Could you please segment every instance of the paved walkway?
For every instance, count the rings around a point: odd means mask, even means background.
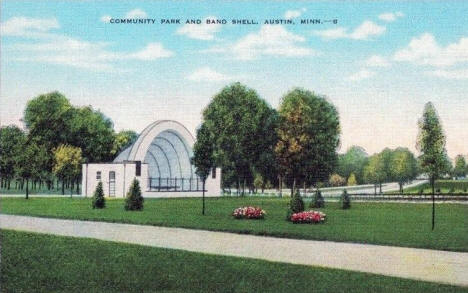
[[[85,221],[67,220],[8,215],[0,215],[0,228],[77,237],[82,237],[176,249],[213,254],[253,258],[288,263],[318,266],[374,273],[384,275],[458,285],[468,287],[468,253],[372,245],[333,242],[289,239],[197,230],[125,224]]]

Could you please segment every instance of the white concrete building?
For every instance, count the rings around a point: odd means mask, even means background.
[[[139,181],[143,197],[193,197],[202,195],[202,182],[195,173],[195,169],[190,160],[195,137],[181,124],[175,121],[161,120],[151,124],[142,131],[135,143],[121,152],[112,163],[87,163],[82,165],[82,196],[91,197],[99,181],[103,183],[104,195],[111,197],[125,197],[134,178]],[[215,168],[206,180],[205,191],[205,196],[219,196],[221,192],[221,169]]]

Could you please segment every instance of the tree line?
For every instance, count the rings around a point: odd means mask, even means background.
[[[338,154],[341,130],[338,111],[332,103],[324,96],[305,89],[295,88],[284,95],[277,110],[273,108],[252,89],[237,82],[225,87],[213,97],[202,113],[203,118],[201,126],[197,130],[197,140],[194,146],[193,162],[197,168],[197,173],[203,180],[214,166],[222,168],[222,185],[224,189],[236,188],[237,192],[245,193],[267,188],[290,188],[292,193],[297,188],[349,185],[368,183],[374,184],[376,189],[385,182],[396,181],[401,187],[421,173],[427,174],[431,180],[447,173],[457,177],[464,177],[467,172],[466,159],[461,155],[456,157],[453,169],[445,149],[445,138],[440,120],[433,105],[428,103],[419,122],[419,134],[417,138],[417,147],[421,154],[418,158],[406,148],[386,149],[370,157],[362,147],[353,146],[343,154]],[[16,126],[0,127],[0,175],[2,188],[34,188],[61,189],[79,190],[82,163],[111,161],[118,153],[136,140],[137,134],[133,131],[114,132],[112,120],[90,106],[74,107],[65,96],[55,91],[30,99],[24,111],[24,130]]]
[[[69,100],[59,92],[53,92],[35,97],[27,103],[23,116],[24,130],[15,125],[0,127],[0,169],[1,187],[5,189],[26,189],[26,197],[30,188],[62,189],[63,195],[66,188],[79,192],[79,184],[81,180],[81,164],[87,162],[103,162],[112,160],[119,152],[136,140],[137,134],[133,131],[123,131],[116,133],[111,120],[99,111],[94,110],[91,106],[78,107],[71,105]]]
[[[416,145],[421,154],[418,158],[408,148],[385,149],[379,153],[369,156],[361,146],[350,147],[345,154],[338,154],[337,150],[340,144],[340,129],[339,114],[334,106],[326,97],[304,89],[298,88],[291,90],[282,97],[278,110],[274,109],[253,90],[239,83],[234,83],[224,88],[214,96],[210,103],[203,111],[203,121],[197,132],[197,140],[194,150],[194,163],[197,169],[203,169],[202,180],[207,175],[210,167],[217,166],[223,169],[222,183],[223,189],[235,188],[238,193],[253,192],[257,189],[277,187],[281,190],[286,187],[291,188],[291,195],[298,188],[351,185],[368,183],[375,185],[375,193],[385,182],[398,182],[402,193],[404,184],[410,182],[422,173],[426,174],[432,182],[438,177],[449,174],[456,174],[463,178],[467,172],[465,158],[459,154],[456,159],[455,168],[452,168],[445,147],[445,138],[440,120],[432,103],[427,103],[418,124],[419,130]]]

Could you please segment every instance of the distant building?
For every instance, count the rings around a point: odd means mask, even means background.
[[[202,195],[202,182],[195,173],[195,169],[190,160],[195,137],[181,124],[175,121],[167,120],[159,120],[146,127],[141,133],[135,143],[124,150],[117,156],[113,162],[103,163],[87,163],[82,165],[82,196],[91,197],[99,181],[103,182],[104,194],[110,197],[125,197],[132,181],[135,177],[139,181],[143,197],[193,197]],[[212,170],[206,182],[205,190],[207,196],[219,196],[221,192],[221,170],[217,168]]]

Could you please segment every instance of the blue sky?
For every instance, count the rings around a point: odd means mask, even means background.
[[[90,105],[100,110],[113,120],[116,130],[129,129],[139,131],[156,119],[176,119],[193,131],[200,122],[202,110],[222,87],[234,81],[239,81],[254,89],[274,107],[278,106],[281,97],[294,87],[302,87],[327,96],[339,109],[342,129],[342,152],[352,145],[361,145],[371,154],[385,148],[403,146],[415,151],[417,123],[426,102],[432,101],[439,112],[447,138],[447,149],[450,156],[468,153],[468,37],[467,2],[457,1],[443,2],[344,2],[242,1],[238,2],[130,1],[1,1],[1,60],[0,119],[2,125],[20,123],[26,101],[40,94],[56,90],[64,94],[76,105]],[[228,20],[226,25],[184,25],[185,19],[201,19],[203,24],[206,18]],[[156,19],[156,24],[110,24],[110,19]],[[339,20],[335,23],[301,25],[300,19]],[[295,24],[263,25],[265,19],[292,19]],[[257,25],[231,25],[231,19],[254,19]],[[160,25],[160,19],[180,19],[181,24]]]

